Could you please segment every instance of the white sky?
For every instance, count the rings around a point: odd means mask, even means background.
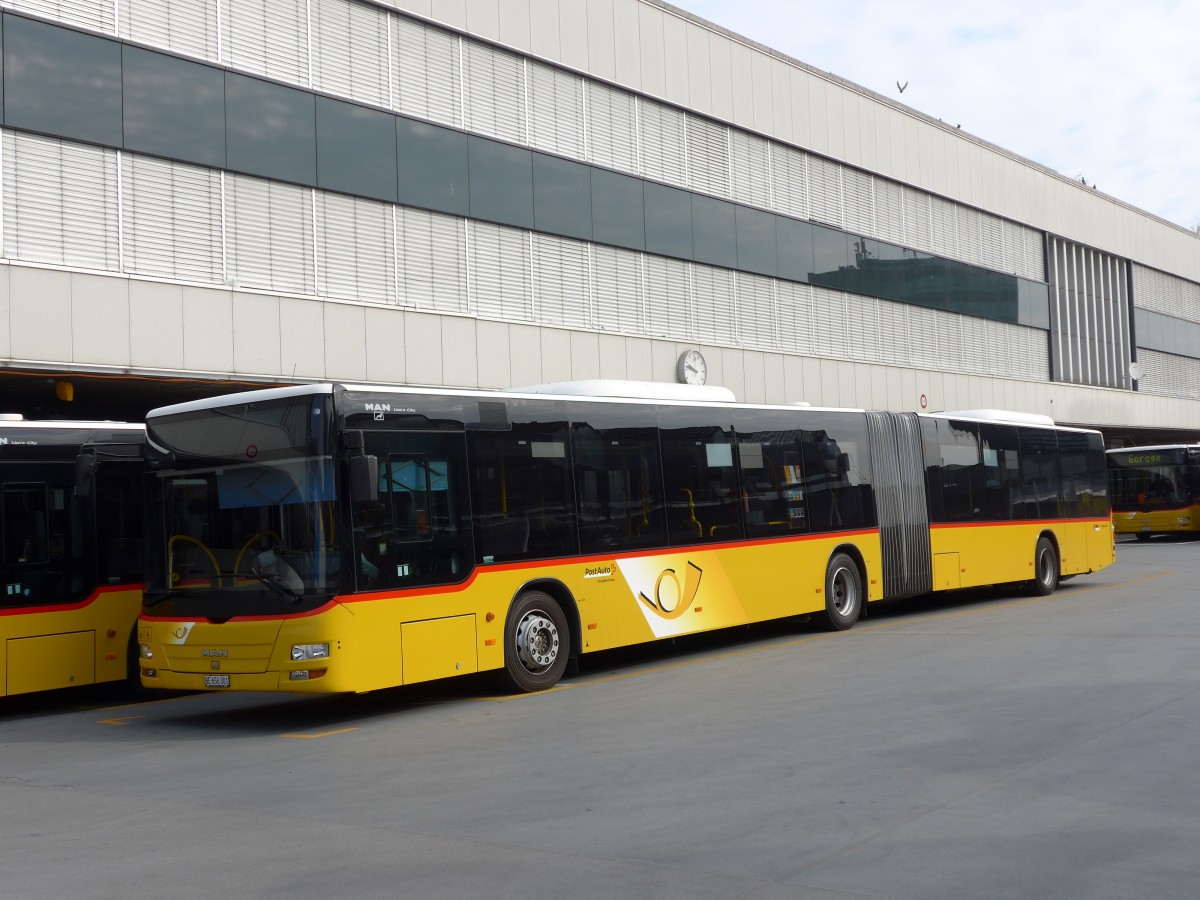
[[[1102,192],[1187,228],[1200,224],[1200,5],[1196,0],[956,0],[672,0],[677,5],[716,24],[932,116],[1074,179],[1081,176]],[[895,82],[908,85],[901,95]]]

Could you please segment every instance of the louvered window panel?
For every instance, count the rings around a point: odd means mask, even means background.
[[[1000,358],[1007,354],[1007,341],[1001,338],[994,344],[989,344],[989,337],[997,337],[989,333],[986,320],[970,317],[962,317],[959,321],[959,341],[963,371],[979,374],[999,375]]]
[[[731,144],[732,198],[736,201],[764,209],[771,209],[770,142],[756,136],[747,134],[736,129],[729,129]]]
[[[145,44],[167,49],[173,52],[212,61],[217,60],[217,3],[192,0],[119,0],[118,30],[122,37]]]
[[[647,324],[649,336],[677,340],[695,338],[690,290],[689,263],[651,255],[645,255],[645,270],[647,305]]]
[[[464,70],[466,106],[464,112],[465,127],[472,131],[515,143],[525,143],[527,132],[525,114],[524,64],[522,58],[506,51],[470,41],[464,41]]]
[[[685,119],[688,186],[693,190],[722,197],[730,197],[730,155],[728,127],[696,116],[686,115]]]
[[[119,272],[117,153],[109,150],[5,131],[3,135],[4,257]]]
[[[939,372],[945,368],[942,364],[938,351],[937,338],[938,330],[943,324],[937,311],[918,307],[907,307],[909,356],[908,360],[912,366],[931,368]]]
[[[907,237],[903,243],[911,248],[929,251],[932,246],[930,203],[929,194],[904,186],[903,191],[904,226]]]
[[[1043,233],[1035,230],[1021,227],[1020,231],[1022,236],[1022,250],[1020,258],[1022,264],[1017,270],[1017,274],[1039,281],[1044,280],[1046,276],[1045,242]]]
[[[981,212],[979,219],[979,227],[981,254],[981,263],[985,266],[1000,271],[1012,273],[1013,269],[1009,266],[1006,258],[1004,221],[996,217]]]
[[[312,190],[255,178],[227,174],[225,178],[226,202],[226,264],[228,277],[238,285],[292,293],[311,294],[316,293],[313,253],[313,225]]]
[[[819,287],[813,287],[813,319],[814,353],[819,356],[842,359],[847,357],[846,330],[848,326],[846,306],[846,297],[843,293]]]
[[[957,232],[958,236],[957,247],[957,259],[976,265],[983,264],[982,242],[980,232],[980,214],[977,210],[962,206],[956,206]]]
[[[402,17],[394,16],[393,50],[395,81],[392,103],[399,112],[443,124],[454,126],[462,126],[460,55],[460,40],[448,32]]]
[[[963,339],[962,332],[962,317],[950,314],[942,314],[937,337],[937,359],[940,367],[954,371],[964,371],[964,353],[962,347]]]
[[[877,232],[875,218],[874,180],[871,175],[856,169],[841,166],[843,193],[844,227],[848,230],[861,235],[875,236]]]
[[[377,303],[395,303],[393,280],[395,268],[393,247],[392,208],[389,204],[337,194],[322,192],[316,196],[318,294]]]
[[[599,245],[592,245],[593,287],[597,324],[601,330],[633,335],[645,335],[645,317],[643,309],[642,265],[640,253]]]
[[[803,152],[777,144],[771,144],[771,164],[773,208],[778,212],[801,219],[810,218],[811,208],[809,191],[808,156]]]
[[[638,173],[637,106],[635,98],[627,93],[585,80],[584,85],[586,100],[587,146],[588,160],[602,166],[633,174]]]
[[[849,358],[858,360],[878,358],[879,336],[881,332],[880,314],[879,309],[881,303],[878,299],[851,294],[846,297],[846,315],[845,348]]]
[[[784,351],[807,355],[813,353],[813,336],[812,331],[813,309],[812,289],[810,285],[795,283],[781,280],[776,283],[780,345]]]
[[[65,23],[80,26],[100,32],[114,33],[114,0],[5,0],[3,7],[31,13]]]
[[[419,309],[453,313],[469,312],[465,221],[455,217],[409,208],[397,208],[395,224],[397,251],[397,281],[400,303]]]
[[[678,110],[647,100],[639,100],[638,105],[641,164],[641,173],[648,178],[682,187],[687,187],[686,168],[686,140],[685,115]]]
[[[812,219],[839,228],[843,227],[843,202],[842,167],[836,163],[814,156],[808,156],[808,168]]]
[[[1138,361],[1143,373],[1138,386],[1141,391],[1154,394],[1190,398],[1200,398],[1200,361],[1194,359],[1142,349],[1138,355]]]
[[[1139,308],[1151,310],[1191,321],[1200,321],[1200,285],[1139,265],[1132,265],[1132,289],[1135,305]]]
[[[737,273],[736,281],[738,336],[741,344],[746,347],[761,350],[775,350],[779,348],[778,331],[775,307],[775,298],[771,279],[746,273]]]
[[[956,209],[955,205],[938,197],[930,196],[929,201],[931,216],[931,248],[933,252],[940,255],[954,258],[958,257],[958,233]]]
[[[910,354],[909,313],[910,307],[905,304],[881,301],[878,305],[878,332],[874,349],[866,358],[875,359],[882,363],[909,365],[913,362]]]
[[[904,226],[904,191],[902,185],[878,177],[875,181],[875,234],[879,239],[904,246],[909,243]]]
[[[225,279],[221,248],[221,173],[207,169],[127,154],[122,159],[123,229],[123,271],[190,281],[222,283]]]
[[[307,4],[286,0],[221,0],[222,62],[234,68],[270,77],[290,84],[307,85],[309,80]]]
[[[695,264],[692,268],[692,289],[696,312],[696,335],[699,340],[720,344],[734,344],[738,340],[735,298],[734,273],[730,270]]]
[[[389,15],[383,10],[350,0],[310,0],[312,25],[313,86],[320,90],[359,101],[382,106],[389,106],[389,50],[388,39]]]
[[[533,321],[530,281],[529,233],[486,223],[471,221],[469,227],[471,305],[479,316],[515,322]]]
[[[594,327],[590,289],[591,285],[588,245],[582,242],[546,235],[532,234],[533,307],[535,320],[544,324],[589,328]]]
[[[559,155],[579,159],[585,159],[584,136],[584,120],[583,79],[579,76],[530,61],[528,67],[530,130],[529,143],[535,148]]]

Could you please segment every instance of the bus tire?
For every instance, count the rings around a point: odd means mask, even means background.
[[[825,582],[825,609],[823,614],[824,622],[830,630],[843,631],[852,627],[861,615],[863,604],[863,594],[861,574],[855,561],[846,553],[834,553],[828,564]]]
[[[1054,592],[1058,585],[1060,575],[1058,555],[1053,544],[1048,538],[1043,536],[1039,538],[1036,546],[1034,563],[1035,575],[1032,585],[1034,593],[1041,596],[1045,596]]]
[[[557,684],[564,672],[568,661],[570,646],[569,628],[566,617],[559,604],[548,593],[531,589],[519,595],[510,609],[506,620],[504,644],[505,681],[516,691],[528,693],[547,689]]]
[[[1135,535],[1137,541],[1141,542],[1145,542],[1150,540],[1151,534],[1147,532],[1136,532]]]

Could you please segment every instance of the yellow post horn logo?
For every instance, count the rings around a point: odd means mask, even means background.
[[[679,618],[691,605],[697,594],[703,571],[689,560],[683,586],[681,591],[677,574],[674,569],[668,568],[661,572],[656,582],[653,601],[643,593],[639,592],[640,599],[659,616],[667,621]],[[663,581],[669,578],[674,588],[673,592],[677,602],[669,609],[663,597]]]

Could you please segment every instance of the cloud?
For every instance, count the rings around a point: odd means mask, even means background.
[[[861,0],[852,4],[831,0],[683,0],[686,9],[721,26],[937,118],[1070,177],[1080,176],[1115,198],[1188,228],[1200,221],[1200,168],[1194,161],[1200,141],[1200,57],[1190,45],[1194,31],[1181,25],[1191,18],[1180,1],[1150,0],[1135,4],[1113,0],[1068,0],[1054,4],[1024,0],[989,5],[933,0]],[[896,82],[909,84],[902,96]]]

